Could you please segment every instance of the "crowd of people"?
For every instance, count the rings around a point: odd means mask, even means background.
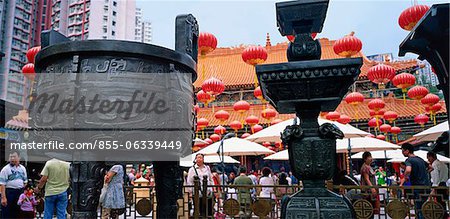
[[[386,171],[381,167],[375,170],[371,166],[373,160],[370,152],[363,152],[363,159],[364,162],[361,168],[359,179],[361,185],[366,186],[400,186],[405,189],[392,189],[390,194],[396,198],[412,200],[415,206],[417,217],[419,219],[424,218],[421,209],[424,202],[430,199],[434,199],[445,208],[447,206],[445,201],[449,198],[448,189],[421,189],[420,186],[436,186],[446,187],[450,186],[449,169],[445,164],[438,160],[436,154],[432,152],[428,152],[427,157],[427,162],[414,154],[414,146],[406,142],[401,148],[403,154],[406,158],[405,162],[401,163],[399,172],[394,171],[391,176],[387,176]],[[381,189],[371,188],[369,193],[372,195],[367,197],[374,207],[376,214],[380,209],[380,199],[387,194],[380,195],[380,193],[386,193],[386,189]],[[407,187],[418,186],[420,188],[412,189]],[[448,216],[446,212],[444,218]]]
[[[297,180],[292,174],[281,167],[279,172],[273,172],[268,166],[258,170],[248,170],[242,165],[236,173],[232,171],[227,174],[214,167],[204,164],[204,154],[196,154],[194,164],[185,174],[184,184],[188,187],[187,191],[190,195],[190,209],[194,209],[193,190],[196,176],[199,180],[199,200],[198,207],[200,215],[212,216],[214,208],[217,213],[220,203],[227,199],[234,198],[240,202],[240,217],[251,217],[250,204],[259,199],[268,199],[273,204],[280,200],[282,195],[294,193],[292,185],[301,185],[301,181]],[[387,171],[382,167],[372,168],[373,161],[371,153],[366,151],[363,155],[363,163],[360,170],[360,175],[355,177],[360,185],[372,188],[363,190],[370,195],[366,198],[373,204],[376,215],[380,210],[380,200],[388,193],[397,199],[413,200],[418,218],[423,218],[421,210],[423,203],[429,199],[433,199],[445,207],[445,201],[449,199],[448,189],[437,189],[430,186],[450,187],[449,172],[447,165],[441,162],[433,151],[427,154],[427,162],[414,154],[414,147],[407,143],[402,145],[402,153],[406,158],[405,162],[401,163],[399,171]],[[48,160],[39,175],[40,179],[36,184],[29,183],[26,168],[20,164],[20,152],[14,151],[9,154],[9,163],[0,170],[1,218],[35,218],[37,205],[44,201],[44,219],[52,219],[54,211],[58,219],[66,219],[66,210],[68,202],[68,192],[70,179],[69,172],[70,163],[56,159]],[[124,185],[134,186],[136,180],[142,178],[148,180],[150,186],[155,186],[155,181],[150,166],[144,166],[137,171],[133,168],[127,174],[121,165],[113,165],[105,175],[104,184],[100,198],[102,209],[102,218],[118,218],[116,210],[125,208]],[[398,186],[402,189],[392,189],[389,191],[375,186],[388,186]],[[428,186],[426,189],[413,189],[409,186]],[[202,190],[204,181],[208,184],[206,192]],[[206,194],[207,198],[202,198]]]
[[[199,178],[200,187],[199,196],[202,197],[206,192],[207,198],[207,203],[205,203],[203,198],[199,198],[199,211],[202,216],[206,215],[211,216],[214,203],[219,203],[226,199],[233,198],[239,201],[240,205],[240,213],[241,217],[249,217],[251,203],[258,199],[267,199],[276,202],[280,195],[290,193],[288,186],[300,183],[290,172],[286,173],[284,167],[280,168],[280,172],[274,173],[270,168],[266,167],[256,171],[252,170],[248,171],[246,167],[242,166],[238,169],[237,174],[233,172],[227,174],[215,168],[211,168],[204,163],[204,154],[196,154],[195,161],[195,165],[190,168],[185,179],[185,185],[193,186],[195,177]],[[207,191],[201,191],[204,182],[208,183]],[[227,185],[227,191],[222,191],[222,186]],[[254,188],[255,185],[259,185],[258,189]],[[191,186],[190,193],[194,193]]]
[[[9,163],[0,170],[1,218],[14,218],[31,219],[36,217],[36,206],[43,203],[44,207],[43,219],[53,219],[56,211],[56,219],[66,219],[69,192],[70,178],[69,170],[70,168],[70,163],[53,158],[47,161],[40,174],[40,178],[37,184],[28,179],[27,170],[20,162],[20,152],[16,151],[12,151],[9,155]],[[125,208],[125,199],[123,190],[124,182],[124,171],[122,165],[114,165],[105,175],[105,184],[102,190],[101,200],[102,210],[102,218],[108,219],[111,218],[118,218],[118,215],[113,215],[112,210]]]

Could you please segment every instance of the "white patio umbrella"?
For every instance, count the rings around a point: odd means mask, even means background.
[[[189,155],[180,159],[180,166],[186,167],[190,167],[193,166],[193,162],[195,159],[195,155],[198,153],[193,153],[195,154]],[[220,157],[217,155],[205,155],[204,159],[204,163],[221,163]],[[229,156],[224,156],[224,163],[234,164],[238,164],[241,163],[237,160]]]
[[[207,142],[199,138],[196,138],[192,141],[194,142],[194,146],[200,145],[204,145],[209,144]]]
[[[393,150],[401,148],[399,147],[401,146],[384,141],[375,138],[367,137],[360,138],[362,137],[358,138],[352,138],[350,142],[351,152],[371,151],[382,150]],[[348,139],[337,139],[336,142],[336,147],[337,153],[344,153],[348,152],[349,143]]]
[[[223,141],[223,149],[224,155],[233,156],[250,156],[254,155],[254,156],[266,154],[271,154],[275,153],[275,152],[259,144],[243,139],[238,138],[234,137]],[[202,149],[197,152],[207,155],[217,155],[218,150],[220,145],[220,141],[212,144]]]
[[[392,150],[399,149],[400,146],[373,138],[367,137],[362,138],[352,138],[350,142],[352,150],[356,152],[361,151],[386,150]],[[348,152],[348,139],[336,139],[336,149],[337,153],[344,153]],[[269,156],[263,159],[270,160],[289,160],[288,150],[284,150],[279,152]],[[384,157],[384,151],[383,151],[383,159]],[[360,159],[362,156],[362,152],[361,154]],[[352,158],[355,156],[353,154]]]
[[[287,150],[280,151],[274,154],[268,156],[263,159],[266,160],[289,160],[288,150],[286,149]]]
[[[417,141],[434,141],[444,132],[449,130],[449,125],[448,121],[446,121],[428,129],[423,131],[419,133],[414,135]]]
[[[245,138],[247,140],[260,143],[268,141],[269,142],[281,142],[280,134],[288,125],[292,125],[295,119],[290,119],[268,127],[256,133]],[[326,123],[331,123],[337,126],[344,134],[345,138],[363,137],[371,134],[356,128],[348,124],[345,125],[340,123],[318,118],[319,125]],[[294,118],[297,119],[297,124],[299,124],[298,119]]]
[[[401,150],[389,150],[391,151],[386,151],[386,158],[389,159],[388,162],[395,162],[393,163],[399,162],[403,162],[407,159],[403,155]],[[372,151],[371,154],[373,159],[385,159],[384,151]],[[427,155],[428,151],[424,150],[417,150],[419,151],[414,151],[414,154],[419,157],[420,157],[426,161],[427,161]],[[437,158],[441,161],[446,163],[450,163],[450,158],[437,154]],[[363,151],[352,156],[354,158],[358,159],[362,159],[362,157]]]

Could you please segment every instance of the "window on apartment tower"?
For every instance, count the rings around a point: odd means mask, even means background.
[[[112,25],[115,26],[116,26],[116,21],[112,21]]]
[[[117,12],[115,11],[113,11],[113,16],[116,16],[117,14]]]
[[[117,6],[117,2],[115,0],[113,3],[114,8],[115,7]]]
[[[115,31],[112,31],[112,36],[115,36]]]

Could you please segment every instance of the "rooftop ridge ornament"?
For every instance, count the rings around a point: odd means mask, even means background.
[[[282,200],[281,218],[335,218],[355,218],[353,207],[348,200],[330,191],[326,190],[324,182],[333,177],[336,171],[336,139],[342,138],[343,134],[335,125],[328,123],[319,126],[317,119],[321,111],[335,111],[349,88],[358,77],[363,63],[362,58],[348,58],[328,60],[321,60],[321,46],[318,40],[313,40],[311,36],[313,32],[320,33],[324,23],[329,1],[325,0],[301,0],[276,3],[276,9],[278,28],[282,36],[295,35],[295,40],[289,44],[287,51],[288,62],[284,63],[256,65],[256,71],[264,99],[268,100],[280,114],[295,113],[301,122],[287,127],[282,134],[282,142],[288,149],[292,171],[295,176],[303,181],[304,190]],[[317,204],[308,204],[312,202]]]

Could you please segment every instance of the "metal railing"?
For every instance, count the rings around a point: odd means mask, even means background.
[[[183,195],[178,200],[178,218],[212,218],[216,219],[229,218],[281,218],[281,200],[284,195],[291,195],[303,189],[300,185],[286,186],[275,185],[271,186],[237,186],[233,185],[217,186],[207,185],[206,180],[202,183],[197,178],[191,186],[183,185]],[[333,185],[327,182],[327,188],[349,199],[355,211],[356,218],[419,218],[419,214],[426,218],[446,218],[450,212],[450,202],[448,198],[449,187],[413,186],[351,186]],[[125,186],[126,208],[116,213],[121,214],[120,218],[157,218],[157,204],[155,187],[151,186]],[[101,208],[98,214],[100,218]],[[433,190],[438,192],[432,194]]]

